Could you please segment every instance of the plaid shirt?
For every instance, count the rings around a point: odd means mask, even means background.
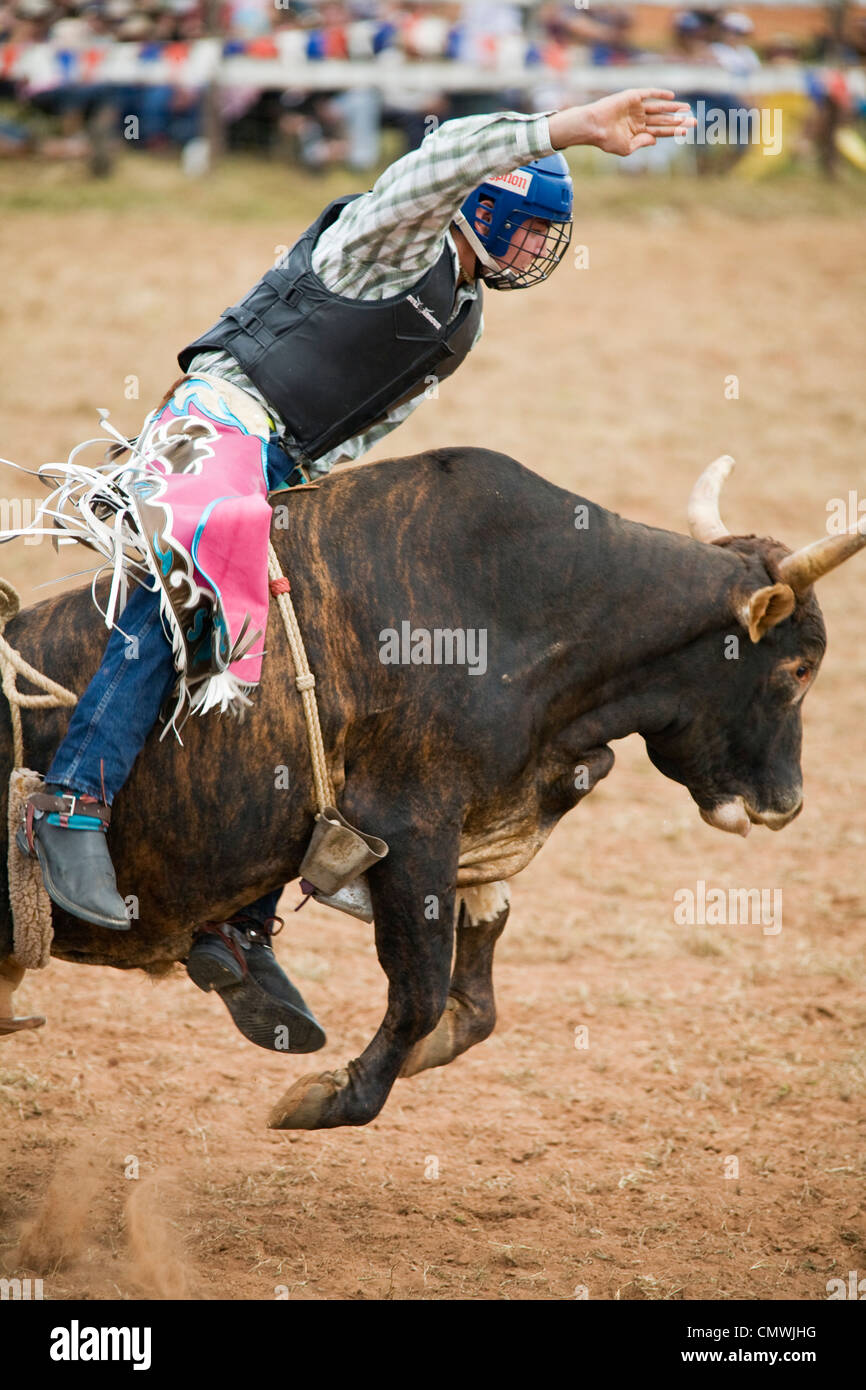
[[[547,114],[526,115],[508,112],[450,120],[426,137],[421,145],[388,167],[369,192],[346,206],[336,221],[320,235],[313,250],[312,267],[328,289],[345,297],[373,301],[407,292],[438,259],[447,244],[454,261],[456,278],[461,276],[456,246],[448,227],[467,196],[488,177],[504,173],[551,152]],[[424,398],[424,391],[390,411],[384,420],[312,462],[299,457],[283,422],[230,355],[222,350],[200,353],[189,363],[188,372],[207,371],[229,378],[264,405],[290,450],[310,477],[324,475],[338,462],[357,459],[408,417]],[[449,323],[466,299],[477,297],[476,282],[458,286]]]

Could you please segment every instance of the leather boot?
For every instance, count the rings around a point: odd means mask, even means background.
[[[16,833],[16,843],[22,852],[38,859],[45,887],[53,902],[76,918],[107,929],[125,931],[131,926],[125,903],[117,890],[115,875],[106,842],[106,833],[110,818],[110,809],[95,797],[68,792],[58,786],[48,786],[28,799],[22,825]]]
[[[301,996],[278,964],[271,945],[275,922],[282,926],[282,919],[272,918],[265,922],[241,913],[225,922],[205,924],[196,934],[186,965],[188,974],[198,988],[206,992],[216,990],[227,1007],[236,1026],[255,1045],[278,1052],[305,1053],[319,1050],[326,1041],[326,1035]]]

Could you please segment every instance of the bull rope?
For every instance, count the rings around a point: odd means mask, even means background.
[[[276,598],[283,621],[295,671],[295,685],[302,698],[308,736],[318,811],[323,815],[327,807],[335,806],[335,791],[327,765],[315,691],[316,679],[310,669],[300,628],[291,598],[289,581],[284,577],[275,548],[269,542],[268,567],[271,594]]]

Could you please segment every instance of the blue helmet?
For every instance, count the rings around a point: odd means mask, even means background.
[[[485,284],[498,289],[522,288],[546,279],[561,260],[570,242],[572,225],[573,187],[568,166],[562,153],[555,153],[527,164],[505,174],[491,177],[474,190],[464,202],[454,221],[469,242],[482,264],[481,277]],[[533,219],[539,219],[545,224],[544,241],[535,251],[528,266],[508,265],[525,258],[522,242],[541,228],[527,228],[522,238],[518,230]]]

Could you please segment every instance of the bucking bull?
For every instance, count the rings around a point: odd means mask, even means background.
[[[291,495],[273,542],[288,576],[318,690],[323,737],[340,809],[350,822],[386,839],[391,851],[369,874],[378,956],[389,982],[386,1016],[365,1051],[343,1069],[301,1077],[271,1112],[273,1128],[315,1128],[365,1124],[379,1113],[396,1079],[448,1062],[490,1034],[495,1023],[492,954],[508,915],[507,881],[528,864],[557,824],[614,766],[610,742],[637,732],[659,771],[687,787],[707,824],[745,835],[753,823],[779,830],[801,811],[801,707],[825,652],[825,630],[812,583],[866,543],[866,535],[827,536],[793,555],[775,539],[729,535],[719,517],[718,494],[731,460],[719,459],[699,479],[688,506],[693,539],[625,519],[547,482],[507,456],[476,448],[448,448],[331,475],[317,488]],[[159,970],[186,957],[196,923],[225,919],[244,904],[296,877],[315,814],[310,754],[284,630],[272,604],[263,681],[245,718],[195,716],[184,726],[183,745],[154,733],[115,805],[109,840],[121,894],[137,897],[140,916],[129,933],[105,932],[54,910],[54,954],[67,961]],[[22,611],[5,635],[30,663],[76,692],[84,690],[100,659],[106,634],[85,588]],[[384,658],[385,633],[411,630],[487,633],[485,669],[431,661]],[[64,732],[69,710],[23,710],[25,764],[44,770]],[[12,953],[12,919],[6,906],[0,919],[0,963]],[[8,708],[2,732],[0,786],[12,766]],[[288,791],[274,769],[290,767]]]

